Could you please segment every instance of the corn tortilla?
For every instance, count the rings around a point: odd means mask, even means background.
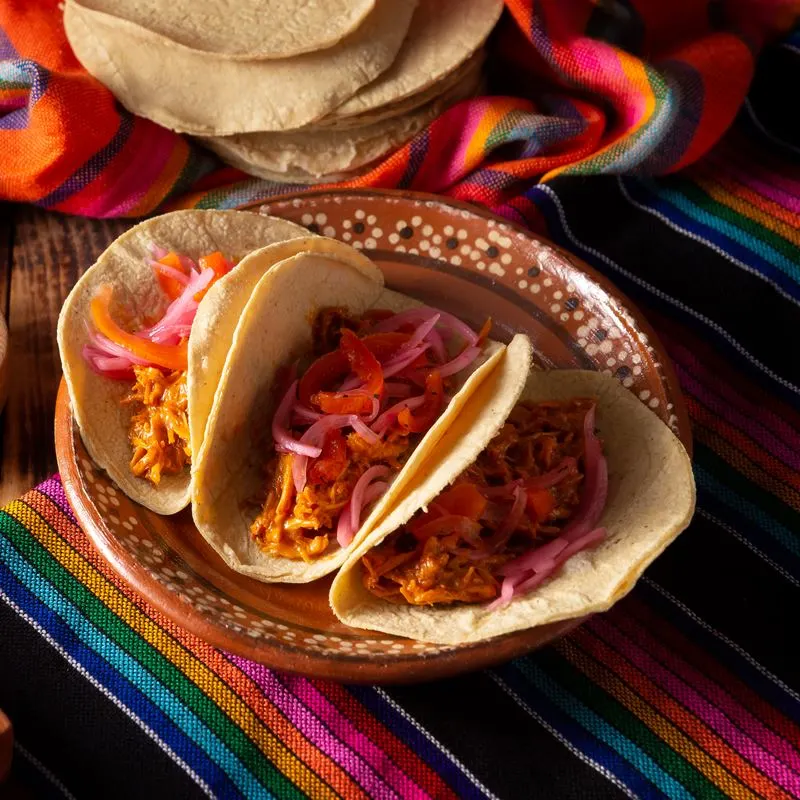
[[[595,548],[580,552],[568,560],[559,572],[527,596],[517,597],[504,609],[490,611],[482,604],[429,607],[391,604],[369,593],[362,584],[360,558],[427,505],[473,461],[505,421],[492,413],[493,403],[505,395],[507,407],[512,393],[504,370],[497,371],[480,388],[460,418],[447,431],[430,461],[414,475],[401,500],[350,555],[331,586],[330,603],[339,620],[351,626],[443,644],[466,644],[528,628],[606,610],[630,590],[644,570],[688,525],[695,507],[695,488],[689,456],[673,432],[612,376],[588,371],[531,372],[521,398],[537,401],[598,396],[597,424],[609,467],[609,489],[607,503],[599,524],[608,530],[607,538]],[[506,371],[513,370],[512,358],[504,361]]]

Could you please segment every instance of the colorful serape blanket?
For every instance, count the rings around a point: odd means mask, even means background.
[[[616,2],[583,5],[539,1],[532,17],[529,4],[508,2],[520,27],[536,44],[538,70],[556,69],[565,86],[582,85],[581,101],[556,93],[546,117],[521,100],[480,100],[453,112],[378,171],[376,181],[448,192],[484,202],[546,234],[608,276],[638,304],[656,328],[674,361],[694,426],[698,512],[690,529],[658,559],[627,599],[552,646],[489,671],[432,684],[404,687],[347,686],[280,673],[212,648],[169,622],[128,589],[99,557],[73,519],[57,477],[0,511],[0,704],[16,726],[15,768],[35,797],[396,798],[781,798],[800,797],[800,651],[796,641],[800,583],[800,360],[793,355],[791,334],[800,328],[800,136],[791,90],[800,79],[800,35],[767,46],[734,127],[715,144],[743,100],[756,50],[786,4]],[[107,126],[59,127],[58,93],[49,95],[70,55],[46,50],[52,30],[42,22],[37,34],[52,61],[27,62],[16,74],[17,105],[0,120],[0,185],[5,196],[94,216],[141,213],[193,184],[197,192],[174,203],[233,207],[272,194],[280,187],[221,171],[171,135],[114,108],[86,76],[70,75],[105,115]],[[10,126],[21,132],[38,113],[50,140],[34,177],[23,134],[15,161],[6,161]],[[579,8],[571,21],[587,34],[569,53],[553,43],[556,8]],[[0,6],[5,48],[21,46],[7,22],[50,5],[8,1]],[[605,152],[597,149],[610,134],[591,117],[613,107],[620,127]],[[722,33],[725,12],[749,20],[740,37]],[[721,38],[730,46],[728,57],[691,44]],[[11,104],[10,59],[0,103]],[[688,29],[695,37],[680,48],[675,37]],[[670,50],[651,37],[655,29],[673,44]],[[530,176],[561,169],[536,185]],[[627,53],[660,53],[645,62]]]
[[[698,511],[692,526],[655,563],[629,597],[549,648],[491,670],[434,684],[386,688],[340,685],[276,672],[213,648],[171,624],[129,590],[104,563],[73,520],[57,477],[46,482],[0,513],[0,704],[17,724],[17,765],[40,796],[140,798],[144,797],[483,798],[800,798],[800,667],[796,614],[800,601],[800,361],[792,355],[791,334],[800,327],[800,170],[793,112],[772,101],[783,97],[769,73],[788,75],[800,65],[796,39],[765,52],[760,75],[736,127],[693,168],[671,177],[561,177],[532,189],[503,210],[541,229],[611,278],[638,303],[657,329],[676,366],[694,426]]]
[[[507,9],[490,43],[490,96],[457,104],[398,152],[363,177],[344,185],[410,188],[441,193],[495,207],[519,194],[536,179],[550,180],[559,174],[669,174],[694,162],[716,143],[739,111],[753,76],[756,58],[765,43],[786,32],[800,15],[800,0],[507,0]],[[64,36],[60,0],[4,0],[0,5],[0,199],[30,202],[49,209],[94,217],[141,216],[165,206],[234,207],[295,188],[289,185],[253,179],[227,168],[201,146],[122,109],[107,90],[80,67]]]

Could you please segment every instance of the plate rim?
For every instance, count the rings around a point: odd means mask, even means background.
[[[421,653],[416,659],[399,662],[371,660],[355,661],[335,659],[313,651],[299,653],[282,650],[265,642],[253,640],[251,647],[239,637],[228,639],[222,629],[188,604],[173,612],[175,595],[148,573],[136,558],[119,543],[87,492],[79,472],[73,437],[74,422],[66,384],[62,376],[56,402],[54,428],[57,462],[68,502],[79,524],[106,563],[130,589],[170,621],[218,649],[254,660],[271,668],[310,677],[354,683],[398,684],[435,680],[487,668],[533,651],[565,635],[589,619],[591,615],[564,620],[498,637],[494,648],[456,648],[433,654]],[[418,202],[432,202],[445,207],[468,211],[487,220],[494,220],[525,236],[547,245],[598,284],[611,296],[620,300],[634,317],[638,326],[658,353],[662,379],[666,382],[672,398],[680,440],[692,458],[692,435],[685,401],[671,360],[660,339],[636,304],[611,281],[579,258],[548,239],[481,207],[432,194],[402,190],[355,189],[335,191],[319,190],[297,193],[286,193],[235,209],[244,211],[299,199],[340,196],[378,196]],[[544,638],[538,637],[535,643],[526,640],[525,635],[535,630],[540,634],[543,628],[551,629]],[[468,664],[461,663],[470,651]]]
[[[672,412],[677,419],[677,436],[693,461],[693,433],[684,396],[672,361],[660,337],[638,305],[609,278],[575,254],[545,236],[479,205],[441,195],[413,190],[383,188],[355,187],[337,190],[319,189],[297,192],[286,192],[258,201],[251,202],[235,209],[247,211],[259,210],[272,204],[329,196],[378,196],[426,203],[431,202],[447,207],[469,212],[479,217],[505,225],[514,232],[543,243],[555,251],[575,268],[587,275],[610,295],[619,299],[635,319],[640,330],[647,335],[648,341],[661,357],[659,363],[663,378],[674,396]]]

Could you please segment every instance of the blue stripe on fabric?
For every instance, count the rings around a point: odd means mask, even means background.
[[[800,297],[800,268],[796,263],[753,235],[747,233],[737,226],[699,207],[677,192],[641,179],[622,179],[623,186],[637,202],[657,211],[681,228],[718,246],[735,258],[760,271],[796,297]]]
[[[268,796],[266,787],[261,784],[233,752],[200,719],[161,682],[85,617],[75,605],[64,597],[26,561],[4,537],[0,536],[0,554],[21,582],[39,597],[45,604],[62,618],[82,641],[102,654],[105,659],[129,680],[136,685],[174,721],[182,727],[185,732],[223,768],[240,790],[246,794],[258,791],[260,797]]]
[[[727,337],[723,327],[705,313],[692,308],[679,299],[668,294],[654,284],[644,286],[628,274],[626,270],[611,259],[607,261],[597,255],[581,240],[567,232],[562,223],[555,200],[556,194],[548,185],[536,185],[522,195],[536,207],[544,221],[549,236],[553,241],[578,255],[602,274],[608,276],[632,299],[642,304],[644,311],[649,306],[672,316],[720,347],[738,371],[763,384],[765,377],[769,379],[772,393],[791,403],[796,403],[800,389],[765,365],[742,346],[741,351],[734,343],[735,337]],[[644,283],[650,283],[644,278],[640,278]]]
[[[403,175],[398,182],[397,189],[408,188],[412,185],[415,178],[420,167],[423,163],[429,148],[430,140],[429,128],[427,128],[412,139],[409,148],[409,158]]]
[[[623,757],[575,721],[574,717],[527,679],[513,663],[494,669],[495,673],[550,725],[576,748],[605,769],[637,796],[649,800],[662,800],[667,796],[655,786]]]
[[[123,112],[117,130],[107,144],[95,153],[51,193],[38,202],[43,206],[48,208],[64,201],[73,195],[81,191],[90,183],[101,176],[105,168],[121,151],[129,139],[134,129],[134,116],[127,112]]]
[[[562,686],[535,663],[535,656],[513,662],[509,668],[518,671],[525,679],[518,689],[519,694],[527,700],[531,693],[528,687],[533,687],[546,696],[564,712],[570,716],[590,734],[617,753],[663,794],[672,800],[692,800],[692,794],[676,779],[667,773],[652,759],[650,755]]]
[[[710,472],[696,463],[694,467],[695,477],[699,491],[710,494],[719,501],[721,505],[735,510],[743,517],[757,526],[759,530],[769,535],[773,542],[777,542],[794,556],[800,556],[800,542],[796,534],[768,515],[757,506],[722,483]],[[766,539],[759,536],[754,537],[754,543],[767,545]],[[785,549],[778,560],[787,555]]]
[[[83,643],[69,626],[59,616],[18,580],[9,567],[0,560],[0,585],[8,597],[36,621],[80,666],[117,699],[126,708],[156,734],[158,738],[207,784],[222,796],[243,796],[235,787],[226,774],[171,720],[134,685],[90,647]]]
[[[372,688],[367,686],[347,685],[346,689],[390,730],[401,739],[451,786],[459,797],[464,799],[485,800],[486,796],[471,780],[416,727],[406,719]]]

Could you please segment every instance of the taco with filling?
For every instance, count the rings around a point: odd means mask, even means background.
[[[309,234],[304,228],[283,220],[240,211],[178,211],[147,220],[121,235],[82,276],[63,305],[58,324],[58,343],[73,413],[89,453],[130,498],[161,514],[173,514],[189,504],[192,455],[198,451],[239,315],[258,280],[271,265],[301,251],[352,252],[348,246]]]
[[[513,353],[509,352],[498,370],[476,391],[460,417],[445,433],[431,458],[406,486],[402,498],[350,555],[331,586],[330,602],[337,617],[347,625],[449,645],[473,642],[513,631],[605,610],[627,593],[649,563],[688,525],[694,510],[695,490],[688,454],[670,429],[612,376],[588,371],[532,371],[524,387],[517,382]],[[500,398],[506,417],[487,414],[487,403]]]
[[[307,582],[333,571],[344,561],[347,552],[402,494],[403,488],[472,394],[503,358],[505,347],[489,338],[490,320],[477,330],[450,314],[384,288],[382,272],[373,264],[303,252],[274,266],[257,284],[239,323],[196,465],[192,507],[197,528],[232,568],[265,581]],[[511,345],[528,368],[530,342],[520,335]]]

